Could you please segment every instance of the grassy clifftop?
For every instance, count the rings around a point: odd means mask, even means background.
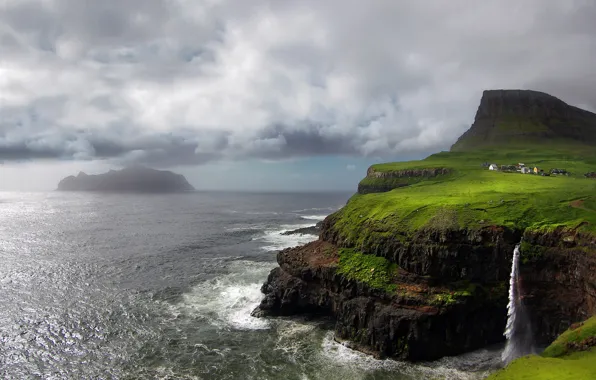
[[[487,380],[511,380],[515,379],[538,380],[587,380],[596,378],[596,317],[592,317],[583,323],[573,326],[564,333],[543,352],[541,356],[531,355],[515,360],[506,368],[490,376]]]
[[[419,161],[380,164],[372,166],[376,172],[393,172],[409,169],[418,169],[442,167],[451,169],[450,175],[427,178],[418,178],[409,185],[381,193],[354,195],[345,207],[333,215],[334,227],[343,238],[357,244],[371,235],[400,233],[406,235],[425,227],[436,229],[467,229],[493,225],[522,229],[540,230],[564,227],[581,231],[596,232],[596,180],[585,178],[584,173],[596,170],[596,149],[579,145],[541,146],[522,149],[507,149],[466,152],[442,152]],[[481,165],[486,162],[507,165],[522,163],[532,167],[537,166],[547,171],[553,168],[562,168],[572,173],[568,176],[543,176],[513,172],[490,171]],[[375,178],[376,181],[392,181],[392,178]]]

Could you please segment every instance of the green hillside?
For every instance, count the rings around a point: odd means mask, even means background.
[[[451,174],[429,178],[409,178],[410,184],[387,192],[368,194],[357,194],[333,217],[336,221],[335,228],[339,229],[344,237],[356,243],[376,234],[383,234],[398,230],[402,232],[413,232],[422,227],[445,228],[474,228],[489,225],[495,225],[535,229],[550,229],[560,226],[586,231],[596,231],[596,180],[583,177],[585,172],[596,171],[596,148],[553,144],[549,146],[520,149],[499,149],[465,152],[444,152],[432,155],[424,160],[373,165],[374,171],[389,173],[407,169],[417,169],[442,167],[451,169]],[[481,165],[486,162],[507,165],[522,163],[531,167],[537,166],[549,172],[551,168],[562,168],[570,172],[569,176],[543,176],[513,172],[490,171]],[[391,178],[365,178],[364,182],[390,182],[396,180]]]

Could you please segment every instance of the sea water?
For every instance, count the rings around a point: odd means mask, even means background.
[[[143,379],[481,379],[499,358],[499,347],[430,363],[412,364],[373,358],[334,342],[332,321],[295,318],[256,319],[249,315],[261,300],[260,288],[275,265],[276,250],[316,240],[315,235],[280,235],[285,231],[313,225],[343,205],[351,194],[343,193],[275,194],[205,193],[169,195],[130,195],[52,192],[48,193],[0,193],[0,366],[0,379],[42,378],[47,379]]]

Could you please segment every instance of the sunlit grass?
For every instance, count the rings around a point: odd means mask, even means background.
[[[527,149],[502,151],[464,152],[442,152],[420,161],[380,164],[373,167],[378,171],[392,171],[408,169],[445,167],[453,170],[452,174],[427,179],[384,193],[356,194],[344,208],[335,214],[335,228],[339,229],[342,236],[354,242],[363,241],[368,235],[394,231],[397,225],[401,233],[410,233],[428,225],[435,216],[441,213],[450,212],[456,217],[449,219],[449,227],[474,228],[489,225],[498,225],[526,229],[550,229],[560,226],[575,228],[581,225],[581,230],[596,231],[596,180],[582,177],[585,172],[596,171],[595,152],[578,149],[568,151],[564,149],[554,150]],[[552,168],[563,168],[571,172],[571,176],[556,176],[544,177],[538,175],[490,171],[482,166],[483,162],[506,164],[524,163],[528,166],[536,165],[548,171]],[[571,201],[582,200],[580,207]],[[434,228],[441,228],[435,223]]]

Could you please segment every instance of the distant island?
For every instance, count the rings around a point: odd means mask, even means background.
[[[69,176],[61,180],[58,185],[57,191],[84,191],[107,192],[161,193],[173,193],[195,191],[194,187],[189,183],[183,175],[177,174],[170,171],[157,170],[140,166],[135,166],[117,170],[111,170],[107,173],[96,175],[88,175],[82,171],[76,176]]]

